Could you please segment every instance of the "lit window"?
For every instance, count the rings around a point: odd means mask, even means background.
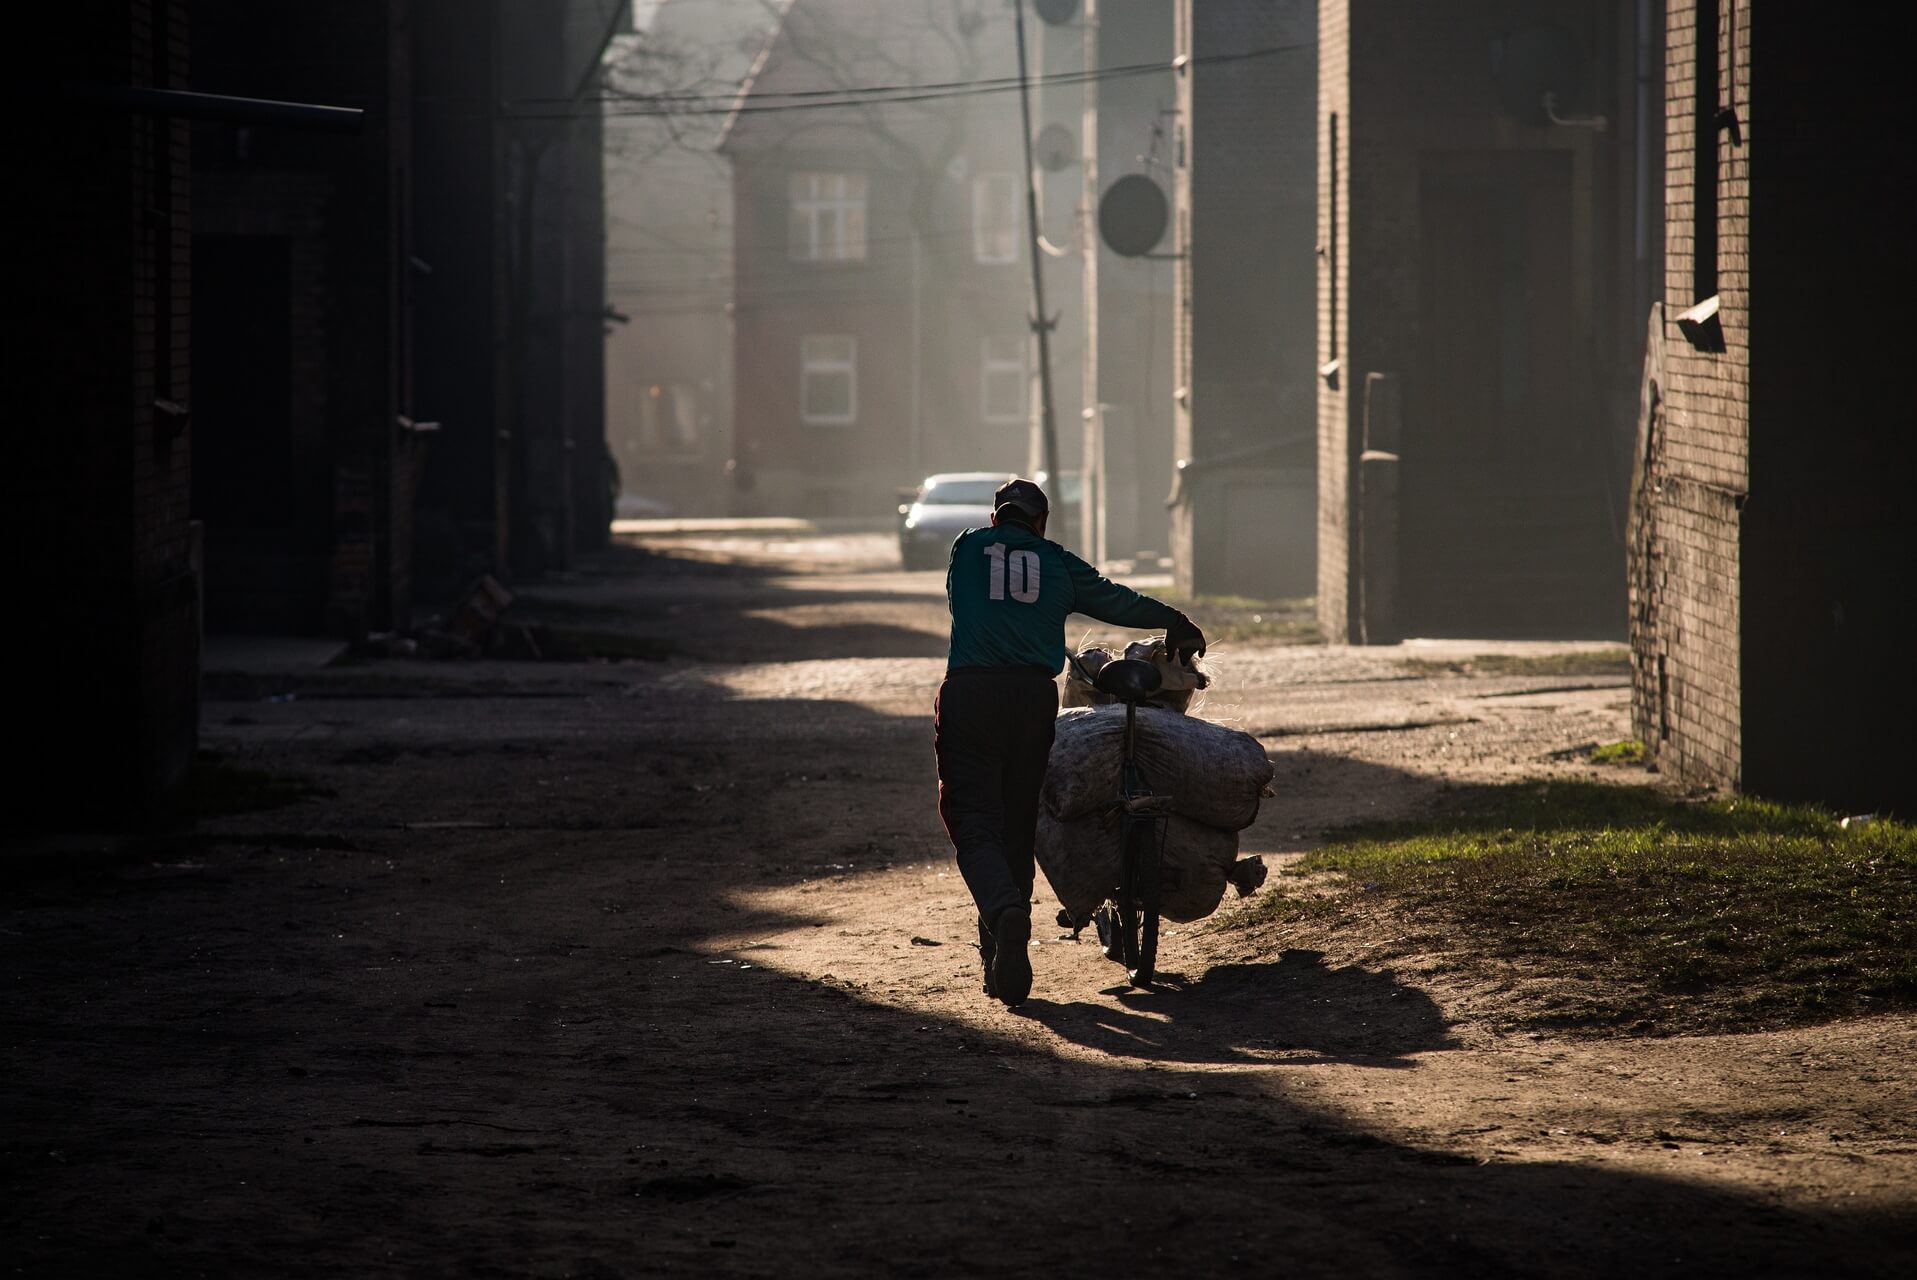
[[[1007,264],[1018,261],[1021,223],[1020,204],[1021,189],[1014,173],[982,173],[973,180],[973,235],[975,259],[980,264]]]
[[[981,346],[981,416],[985,422],[1007,424],[1025,423],[1029,417],[1029,379],[1027,367],[1027,340],[1018,336],[990,336],[983,339]]]
[[[850,424],[856,420],[856,339],[850,336],[805,336],[801,344],[801,409],[803,421],[810,424]]]
[[[862,174],[802,172],[789,175],[790,202],[788,227],[789,255],[793,261],[829,262],[862,261],[866,255],[866,177]]]

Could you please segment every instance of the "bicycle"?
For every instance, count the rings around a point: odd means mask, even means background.
[[[1107,662],[1093,678],[1094,687],[1126,706],[1126,721],[1116,809],[1119,820],[1119,875],[1109,903],[1095,910],[1093,920],[1106,957],[1125,965],[1131,985],[1144,989],[1153,981],[1158,936],[1162,861],[1172,797],[1154,794],[1136,761],[1137,706],[1160,691],[1164,679],[1154,663],[1130,657]]]

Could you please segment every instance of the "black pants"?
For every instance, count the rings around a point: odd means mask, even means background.
[[[973,668],[949,670],[937,697],[935,744],[939,782],[939,812],[956,851],[959,868],[978,909],[982,928],[1007,906],[1029,907],[1033,891],[1035,833],[1041,789],[1054,732],[1059,697],[1052,676],[1037,668]]]

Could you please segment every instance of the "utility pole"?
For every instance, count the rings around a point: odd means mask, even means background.
[[[1041,399],[1040,418],[1041,453],[1048,484],[1056,488],[1061,485],[1049,355],[1049,335],[1054,323],[1046,315],[1036,189],[1025,30],[1025,0],[1016,0],[1016,28],[1028,229],[1028,252],[1031,263],[1033,306],[1032,327],[1036,335]]]

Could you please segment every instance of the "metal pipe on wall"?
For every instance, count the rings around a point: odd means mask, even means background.
[[[1636,320],[1641,323],[1648,314],[1651,303],[1657,292],[1650,277],[1651,265],[1650,239],[1652,230],[1651,188],[1652,36],[1655,0],[1636,0],[1636,83],[1635,122],[1634,311]]]

